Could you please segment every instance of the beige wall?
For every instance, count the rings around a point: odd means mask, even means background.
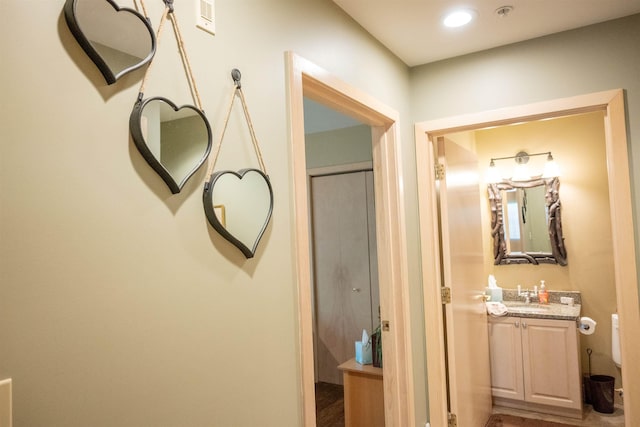
[[[241,69],[245,95],[273,187],[275,203],[272,221],[254,259],[249,260],[209,228],[202,206],[203,169],[192,178],[180,194],[172,195],[162,180],[147,165],[130,140],[128,122],[142,74],[138,71],[109,87],[70,34],[62,15],[63,0],[2,1],[4,23],[0,28],[0,91],[2,98],[0,126],[0,378],[13,377],[15,426],[135,426],[301,426],[301,397],[292,237],[292,192],[286,100],[284,51],[292,50],[400,112],[402,145],[410,226],[410,276],[413,287],[412,319],[421,319],[415,203],[415,193],[407,68],[328,0],[216,1],[216,37],[195,28],[194,2],[176,2],[176,11],[204,108],[218,140],[232,87],[231,68]],[[166,96],[179,105],[192,102],[170,27],[166,25],[145,94]],[[237,99],[216,170],[258,166]],[[416,329],[416,419],[423,424],[426,417],[422,332]],[[158,26],[162,1],[146,2],[153,25]]]
[[[489,204],[487,198],[483,199],[483,231],[485,247],[486,275],[493,274],[502,288],[515,289],[519,283],[530,290],[544,279],[548,290],[579,290],[583,299],[582,314],[593,318],[598,322],[596,334],[588,336],[581,335],[581,352],[583,371],[588,372],[586,348],[592,348],[592,373],[619,377],[620,373],[611,359],[611,314],[617,311],[613,266],[611,226],[605,150],[603,113],[598,112],[557,119],[489,129],[475,132],[475,139],[481,174],[486,171],[490,158],[512,156],[521,151],[532,153],[551,151],[561,171],[560,197],[562,205],[562,224],[568,256],[568,265],[564,267],[557,265],[493,265]],[[538,167],[541,173],[546,156],[539,156],[530,158],[529,166]],[[498,167],[505,166],[508,171],[516,164],[513,160],[496,161]]]

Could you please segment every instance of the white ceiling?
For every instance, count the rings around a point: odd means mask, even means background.
[[[332,0],[371,34],[409,66],[414,66],[530,39],[638,13],[640,13],[640,0]],[[475,10],[477,18],[466,27],[454,29],[445,28],[441,24],[443,16],[452,9],[463,6]],[[505,17],[500,17],[495,10],[506,5],[514,6],[512,12]]]

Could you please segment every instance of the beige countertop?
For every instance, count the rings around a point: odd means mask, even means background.
[[[507,316],[518,317],[537,318],[563,320],[577,320],[580,316],[581,306],[578,304],[571,305],[555,303],[544,304],[532,303],[527,304],[521,301],[503,301],[503,303],[507,308]]]
[[[372,375],[377,376],[382,376],[382,368],[375,367],[371,364],[363,365],[356,362],[354,357],[338,366],[338,370],[339,369],[343,371],[353,372]]]

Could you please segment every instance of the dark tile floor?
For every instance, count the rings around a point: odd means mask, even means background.
[[[490,418],[485,427],[571,427],[570,425],[558,423],[553,421],[549,421],[504,414],[493,414]]]
[[[591,405],[584,404],[583,419],[581,420],[549,415],[514,409],[494,406],[493,411],[494,414],[506,414],[530,418],[535,418],[536,420],[552,422],[563,423],[571,426],[588,427],[625,427],[623,408],[616,404],[614,413],[610,414],[604,414],[594,411]]]
[[[316,402],[316,421],[317,427],[345,427],[343,392],[343,386],[334,384],[320,382],[315,384]]]

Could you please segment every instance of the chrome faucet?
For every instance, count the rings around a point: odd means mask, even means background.
[[[537,286],[534,286],[534,290],[532,291],[527,290],[529,289],[525,289],[523,293],[521,290],[521,286],[519,284],[518,286],[518,296],[523,296],[525,299],[525,304],[530,304],[531,302],[531,297],[534,297],[538,295],[538,291]]]

